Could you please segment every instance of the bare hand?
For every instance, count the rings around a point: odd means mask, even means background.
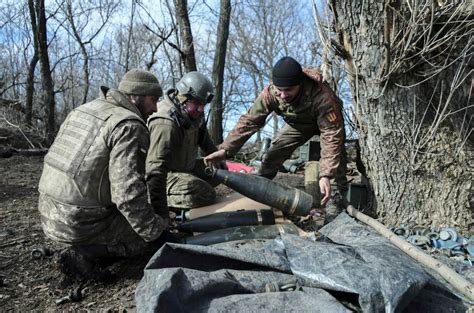
[[[217,167],[221,166],[221,164],[225,159],[226,155],[226,151],[223,149],[221,149],[208,155],[204,158],[205,162],[212,163]]]
[[[323,205],[327,203],[331,196],[331,188],[330,181],[328,177],[321,177],[319,181],[319,185],[321,194],[324,194],[324,196],[321,201],[322,206]]]

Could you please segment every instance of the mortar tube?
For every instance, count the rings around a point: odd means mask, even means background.
[[[298,229],[295,225],[288,223],[284,224],[253,226],[242,226],[217,230],[195,236],[186,237],[181,240],[181,243],[197,245],[210,245],[225,242],[241,240],[260,239],[273,239],[283,233],[299,235]]]
[[[224,212],[212,214],[191,220],[178,225],[176,228],[180,231],[187,232],[207,232],[219,229],[241,226],[264,225],[271,225],[275,224],[275,218],[272,210],[254,210],[252,211],[246,211]]]
[[[226,211],[216,212],[212,212],[195,217],[191,217],[190,215],[190,211],[189,210],[184,212],[184,218],[186,218],[182,221],[194,220],[201,217],[207,216],[218,213],[229,212],[233,212],[250,211],[261,210],[264,208],[254,207],[241,207],[237,209],[228,210]],[[270,209],[270,207],[265,206],[266,209]],[[199,210],[199,208],[196,208],[192,210]]]
[[[308,215],[312,207],[313,200],[312,196],[301,190],[288,186],[283,185],[260,176],[231,172],[225,170],[206,168],[206,174],[218,180],[223,184],[243,195],[254,200],[280,210],[288,214],[302,216]]]

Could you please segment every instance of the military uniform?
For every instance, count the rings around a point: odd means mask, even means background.
[[[137,107],[120,91],[101,87],[102,93],[100,98],[79,107],[70,113],[62,125],[56,138],[44,160],[44,167],[39,186],[40,196],[38,205],[43,229],[48,238],[69,245],[106,245],[123,256],[135,254],[149,242],[155,241],[161,234],[166,226],[164,220],[154,213],[153,209],[148,202],[145,178],[145,159],[149,144],[148,130]]]
[[[336,177],[339,189],[344,190],[346,182],[345,175],[345,153],[344,144],[345,134],[342,113],[342,102],[324,81],[320,73],[313,69],[303,69],[304,75],[299,96],[291,103],[286,103],[278,97],[276,88],[272,83],[266,86],[247,113],[241,116],[237,124],[219,148],[226,150],[226,156],[234,156],[246,141],[257,131],[264,126],[268,115],[274,112],[283,118],[286,123],[279,131],[262,159],[262,164],[260,170],[261,175],[271,179],[276,175],[280,166],[286,159],[290,158],[295,149],[303,144],[315,135],[319,135],[321,144],[320,177],[325,176],[332,178]]]
[[[192,208],[207,205],[214,202],[216,197],[215,190],[209,182],[203,172],[204,168],[202,160],[197,160],[199,147],[207,154],[214,152],[216,148],[209,136],[203,117],[197,120],[191,120],[181,110],[176,97],[178,91],[171,89],[165,93],[164,100],[157,104],[157,111],[148,120],[148,125],[150,132],[150,147],[147,158],[146,165],[147,179],[151,202],[160,215],[167,217],[168,211],[162,209],[168,206],[178,208]]]
[[[327,85],[322,80],[322,76],[315,70],[304,69],[305,76],[299,96],[291,103],[286,103],[276,96],[276,88],[273,84],[267,85],[247,113],[241,116],[237,124],[219,148],[225,149],[228,156],[233,156],[254,133],[264,126],[267,116],[273,112],[283,117],[286,124],[278,133],[263,159],[262,166],[263,175],[272,178],[276,175],[279,165],[289,158],[294,150],[315,135],[320,135],[321,145],[320,176],[334,177],[340,162],[340,156],[343,149],[344,139],[344,128],[341,110],[341,101]]]

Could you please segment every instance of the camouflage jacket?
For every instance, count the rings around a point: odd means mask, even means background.
[[[291,103],[286,103],[278,97],[276,87],[272,84],[267,85],[257,98],[246,114],[242,115],[236,125],[219,148],[225,149],[228,156],[234,156],[246,141],[256,132],[265,125],[267,116],[273,112],[283,117],[286,123],[296,128],[300,126],[311,131],[315,135],[320,135],[321,150],[320,171],[320,176],[334,177],[339,164],[339,160],[344,141],[344,129],[342,113],[342,102],[325,82],[320,73],[313,69],[304,69],[305,76],[299,96]]]
[[[148,202],[145,178],[145,161],[149,140],[147,128],[136,106],[131,103],[125,95],[118,91],[102,87],[102,97],[79,107],[70,113],[62,125],[54,142],[45,158],[43,170],[39,185],[40,197],[39,208],[44,232],[52,239],[70,244],[90,243],[93,238],[106,229],[118,214],[122,214],[134,231],[145,241],[153,241],[159,237],[164,227],[163,220],[156,215]]]
[[[174,101],[175,90],[171,89],[165,93],[164,100],[158,103],[157,110],[148,120],[148,125],[150,133],[150,147],[147,158],[146,165],[147,180],[149,189],[151,202],[156,211],[167,205],[166,198],[166,182],[168,172],[180,172],[191,173],[195,166],[198,155],[198,147],[200,147],[206,155],[217,150],[210,137],[203,118],[195,121],[183,121],[179,115],[184,113],[177,111]]]

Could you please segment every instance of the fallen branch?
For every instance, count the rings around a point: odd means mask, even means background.
[[[467,297],[470,301],[474,301],[474,285],[443,263],[435,259],[399,237],[379,222],[360,212],[351,205],[347,206],[347,212],[352,216],[370,226],[382,235],[387,238],[396,246],[411,257],[433,270],[440,275],[457,290]]]
[[[48,151],[49,150],[45,148],[31,149],[18,149],[7,147],[9,148],[0,148],[0,158],[8,158],[14,155],[29,156],[40,156],[45,155]]]
[[[32,143],[23,131],[20,126],[14,124],[10,122],[3,116],[3,120],[9,125],[18,129],[23,136],[26,140],[30,146],[31,148],[35,148],[34,144]]]

